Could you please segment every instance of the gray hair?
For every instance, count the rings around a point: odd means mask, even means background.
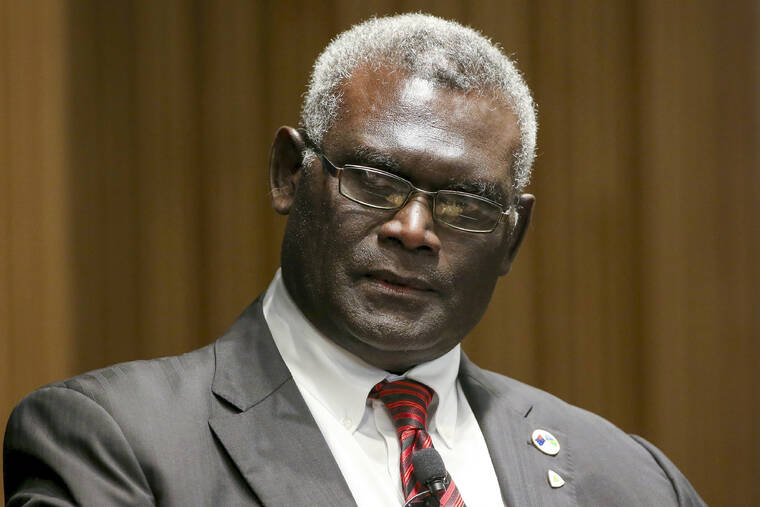
[[[363,66],[378,68],[389,62],[400,67],[410,74],[454,89],[502,94],[507,100],[516,116],[520,135],[520,145],[513,155],[513,187],[520,193],[528,183],[535,154],[537,123],[535,106],[530,91],[513,62],[497,45],[475,30],[455,22],[424,14],[410,13],[390,17],[372,18],[349,29],[333,39],[316,60],[301,111],[301,126],[312,143],[321,148],[324,137],[338,116],[342,100],[342,87],[356,69]],[[307,150],[304,162],[315,155]]]

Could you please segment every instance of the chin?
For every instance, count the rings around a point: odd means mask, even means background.
[[[402,373],[419,364],[433,360],[441,356],[453,348],[456,344],[441,350],[437,347],[433,349],[427,349],[423,348],[410,350],[397,348],[391,346],[386,342],[374,343],[368,340],[361,342],[355,341],[351,343],[349,351],[364,361],[378,368],[394,373]]]
[[[352,319],[347,320],[355,324],[343,329],[342,339],[335,342],[369,363],[390,371],[398,371],[439,357],[453,348],[460,340],[451,336],[437,326],[432,329],[417,322],[412,322],[396,319],[383,319],[375,315],[357,322]]]

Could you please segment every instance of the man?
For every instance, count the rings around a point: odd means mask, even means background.
[[[269,288],[215,344],[182,356],[118,365],[42,388],[23,400],[9,421],[4,450],[6,498],[12,506],[35,500],[56,505],[396,505],[433,499],[442,505],[702,505],[700,498],[679,471],[652,444],[626,434],[600,418],[519,382],[479,369],[461,353],[459,343],[483,315],[498,278],[509,271],[530,219],[534,198],[522,192],[529,179],[536,137],[535,112],[529,90],[509,59],[477,33],[450,22],[415,14],[367,21],[336,38],[317,60],[302,113],[302,129],[283,127],[277,133],[271,152],[270,177],[274,210],[288,216],[279,270]]]

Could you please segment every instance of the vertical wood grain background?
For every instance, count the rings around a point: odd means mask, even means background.
[[[23,394],[47,382],[119,361],[178,353],[211,342],[266,285],[277,266],[283,222],[269,207],[265,172],[269,143],[279,124],[295,125],[310,65],[322,47],[338,32],[368,16],[420,9],[475,26],[516,56],[540,106],[539,156],[531,189],[538,199],[534,224],[511,274],[500,283],[489,311],[464,346],[480,364],[550,391],[658,444],[683,471],[711,505],[760,506],[756,480],[760,473],[760,157],[760,5],[757,1],[564,0],[454,1],[190,1],[0,0],[0,425]]]

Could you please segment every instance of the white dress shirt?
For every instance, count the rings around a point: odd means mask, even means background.
[[[290,297],[278,270],[266,293],[263,304],[263,313],[279,351],[326,441],[359,507],[404,505],[399,468],[400,445],[390,416],[381,401],[366,399],[374,384],[384,379],[394,380],[406,377],[424,383],[436,392],[429,410],[428,430],[433,442],[468,507],[503,505],[500,489],[484,438],[457,379],[461,354],[459,345],[435,360],[415,366],[400,377],[370,365],[326,338],[308,321]]]

